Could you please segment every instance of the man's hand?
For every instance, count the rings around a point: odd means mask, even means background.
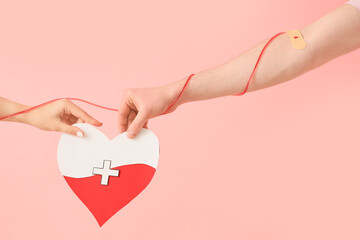
[[[126,90],[124,95],[119,109],[118,124],[119,131],[122,133],[127,131],[127,138],[134,138],[140,131],[143,127],[147,129],[148,120],[152,118],[156,117],[162,114],[174,100],[181,89],[178,88],[183,84],[179,82],[178,84],[173,84],[161,87],[152,88],[134,89],[130,89]],[[178,105],[174,106],[166,112],[168,113],[173,112]]]

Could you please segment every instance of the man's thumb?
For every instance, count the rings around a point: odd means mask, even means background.
[[[141,111],[139,111],[132,123],[130,125],[127,131],[127,137],[130,138],[134,138],[141,130],[144,125],[148,119],[148,115]]]

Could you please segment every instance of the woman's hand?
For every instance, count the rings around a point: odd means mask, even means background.
[[[127,131],[127,137],[134,138],[140,131],[143,127],[147,129],[148,120],[152,118],[156,117],[162,114],[174,100],[181,90],[182,84],[184,83],[180,81],[173,84],[168,85],[160,87],[150,88],[134,89],[130,89],[126,90],[124,95],[119,109],[118,122],[119,131],[122,133]],[[166,113],[173,112],[179,104],[176,104],[172,107]]]
[[[86,122],[95,126],[100,126],[103,124],[92,117],[76,105],[69,100],[65,99],[62,99],[49,104],[29,112],[23,114],[21,121],[28,124],[36,127],[43,130],[63,132],[69,134],[80,137],[84,137],[84,132],[79,128],[71,125],[77,123],[82,123]]]

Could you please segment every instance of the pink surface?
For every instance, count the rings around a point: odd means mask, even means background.
[[[159,136],[161,151],[158,169],[150,185],[134,200],[113,217],[100,229],[91,214],[72,192],[58,170],[56,156],[58,133],[43,132],[28,126],[11,123],[0,123],[1,176],[0,221],[0,239],[167,239],[256,239],[277,240],[360,239],[360,203],[359,100],[360,76],[359,67],[360,51],[339,58],[319,69],[288,83],[240,97],[230,97],[181,106],[176,112],[150,121],[149,128]],[[0,5],[0,66],[1,96],[29,104],[37,104],[56,97],[77,97],[111,107],[118,107],[125,88],[156,86],[186,77],[190,74],[223,62],[277,32],[299,27],[311,22],[344,2],[339,0],[303,1],[276,0],[270,1],[238,1],[234,0],[212,1],[75,1],[36,1],[3,1]],[[81,104],[89,112],[105,123],[101,130],[111,138],[117,135],[116,114]]]

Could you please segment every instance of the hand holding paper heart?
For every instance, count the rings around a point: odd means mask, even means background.
[[[76,126],[84,131],[86,137],[82,138],[75,137],[67,134],[63,134],[59,142],[58,149],[58,162],[61,173],[64,177],[70,187],[96,218],[97,222],[101,226],[118,211],[126,205],[142,191],[144,190],[151,180],[156,170],[159,156],[159,143],[157,138],[153,132],[143,128],[135,139],[131,139],[127,138],[125,133],[119,135],[110,141],[104,134],[91,125],[85,124],[76,124]]]
[[[184,83],[180,83],[175,86],[171,85],[167,86],[151,88],[147,89],[130,89],[126,91],[123,98],[119,109],[118,122],[118,126],[120,133],[127,131],[127,136],[130,138],[134,138],[140,131],[143,127],[147,128],[147,124],[149,119],[156,117],[163,113],[172,102],[173,102]],[[167,112],[169,113],[175,110],[177,106],[175,106]]]
[[[84,136],[83,131],[79,128],[75,126],[72,126],[72,124],[77,123],[89,123],[95,126],[100,126],[103,124],[89,115],[79,107],[73,103],[69,100],[63,99],[54,102],[35,110],[25,114],[28,123],[43,130],[56,131],[62,132],[76,136]]]
[[[89,123],[95,126],[100,126],[103,124],[92,117],[79,107],[67,99],[62,99],[50,101],[48,104],[43,104],[33,107],[26,106],[0,97],[0,120],[14,121],[28,124],[43,130],[52,131],[57,131],[66,133],[80,137],[84,135],[83,131],[72,124],[77,123]]]

